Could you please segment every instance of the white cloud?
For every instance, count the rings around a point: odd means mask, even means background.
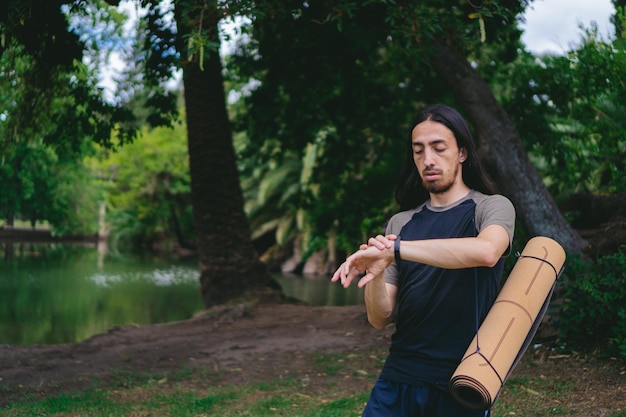
[[[582,24],[586,28],[590,27],[590,22],[595,21],[598,26],[599,32],[605,38],[614,33],[614,29],[609,19],[615,10],[611,0],[534,0],[527,9],[525,14],[526,22],[520,26],[524,31],[522,42],[527,46],[528,50],[534,53],[543,53],[547,52],[560,54],[570,50],[572,45],[577,43],[581,40],[582,32],[578,25]]]

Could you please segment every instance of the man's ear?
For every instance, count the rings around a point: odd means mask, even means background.
[[[459,151],[460,162],[462,163],[463,162],[467,159],[467,153],[465,148],[461,148]]]

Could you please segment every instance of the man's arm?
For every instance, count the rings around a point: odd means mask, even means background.
[[[447,269],[457,269],[484,266],[490,267],[494,266],[507,250],[510,240],[508,233],[505,228],[496,224],[485,227],[476,237],[441,239],[431,239],[400,242],[400,256],[402,260],[421,263]],[[354,278],[360,274],[366,272],[357,285],[362,287],[371,281],[394,261],[394,245],[395,235],[381,236],[369,239],[367,249],[358,251],[349,256],[335,273],[333,281],[341,280],[344,287],[348,287]]]
[[[382,330],[385,326],[391,322],[393,312],[395,307],[397,292],[397,286],[385,282],[384,273],[375,276],[366,286],[364,294],[368,320],[371,325],[378,330]]]
[[[510,240],[508,233],[505,228],[499,225],[494,224],[488,226],[479,233],[477,237],[473,238],[434,239],[428,240],[406,241],[400,241],[400,253],[401,259],[447,269],[458,269],[484,266],[493,267],[508,249]],[[393,250],[393,248],[387,248],[388,245],[381,242],[377,247],[382,250]]]
[[[351,255],[337,270],[331,278],[332,282],[341,281],[342,285],[347,288],[354,277],[366,271],[364,276],[357,285],[361,287],[368,283],[365,289],[365,302],[369,322],[377,329],[383,329],[391,320],[395,307],[397,292],[397,286],[385,282],[384,273],[385,269],[390,263],[387,258],[387,251],[374,246],[361,245],[360,250]]]

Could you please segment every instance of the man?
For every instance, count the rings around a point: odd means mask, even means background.
[[[504,257],[508,252],[513,238],[515,211],[510,201],[501,195],[491,195],[491,185],[483,173],[469,128],[460,114],[450,107],[439,104],[425,109],[414,123],[407,149],[407,160],[396,190],[396,199],[402,211],[391,218],[386,228],[386,236],[378,235],[345,260],[332,277],[333,282],[340,281],[347,288],[356,277],[364,274],[357,285],[365,287],[365,300],[369,323],[381,330],[394,319],[396,325],[387,359],[362,416],[462,417],[488,416],[489,412],[479,412],[465,408],[454,400],[448,391],[448,382],[497,295],[504,264]]]

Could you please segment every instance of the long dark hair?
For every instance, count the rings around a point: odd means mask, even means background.
[[[409,138],[406,144],[406,160],[401,174],[396,185],[395,198],[401,210],[407,210],[416,207],[429,199],[429,192],[423,187],[421,178],[416,168],[413,157],[412,136],[412,131],[415,126],[427,120],[441,123],[453,132],[459,149],[464,148],[468,158],[463,162],[462,173],[462,178],[465,184],[472,189],[488,194],[494,194],[494,187],[492,182],[481,167],[475,143],[467,123],[458,111],[444,104],[435,104],[424,109],[413,122]]]

